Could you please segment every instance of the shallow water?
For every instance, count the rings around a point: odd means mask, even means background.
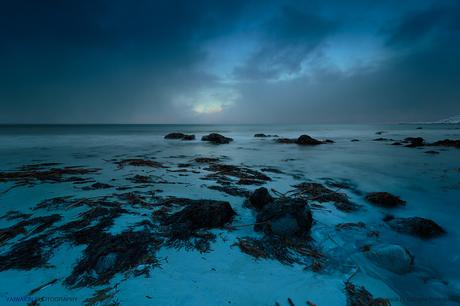
[[[254,259],[233,246],[238,237],[258,235],[248,226],[233,231],[213,230],[218,236],[209,253],[163,248],[158,252],[162,267],[151,270],[149,279],[143,276],[124,278],[118,274],[109,285],[117,285],[116,299],[123,305],[273,305],[288,305],[288,297],[298,306],[310,301],[318,305],[343,305],[347,302],[342,283],[353,274],[353,282],[364,286],[376,297],[390,298],[392,304],[419,305],[453,305],[460,301],[460,229],[458,225],[460,206],[460,148],[435,148],[440,154],[434,155],[423,153],[434,148],[408,148],[372,140],[381,137],[399,140],[412,136],[421,136],[429,142],[446,138],[460,139],[460,125],[425,125],[419,130],[416,125],[317,125],[313,126],[209,125],[133,125],[71,126],[0,126],[0,171],[11,170],[26,164],[56,162],[68,166],[98,167],[103,170],[93,178],[97,181],[118,186],[132,184],[125,179],[134,174],[153,175],[178,184],[156,184],[144,188],[131,186],[143,191],[160,189],[159,195],[203,199],[228,200],[238,214],[233,224],[254,223],[255,217],[251,210],[243,206],[245,199],[206,188],[213,182],[201,179],[207,170],[182,175],[162,169],[118,169],[111,160],[136,157],[151,158],[176,170],[178,163],[186,163],[199,156],[222,158],[225,163],[244,166],[258,170],[268,167],[279,169],[284,174],[266,173],[273,179],[263,186],[287,193],[297,183],[307,181],[325,182],[329,179],[350,182],[355,188],[343,190],[354,202],[363,206],[359,211],[350,213],[339,212],[333,205],[323,204],[325,208],[312,211],[316,222],[312,230],[312,236],[330,260],[327,270],[317,273],[298,265],[288,266],[273,260]],[[0,272],[0,297],[27,296],[29,291],[55,278],[59,282],[40,291],[41,296],[75,296],[80,304],[98,288],[68,289],[60,283],[71,271],[83,248],[62,244],[48,261],[56,267],[28,270],[9,270]],[[51,212],[30,211],[39,201],[60,196],[88,197],[114,193],[113,189],[84,191],[70,182],[19,187],[0,194],[0,216],[12,210],[44,216]],[[415,268],[410,274],[398,275],[374,266],[358,249],[365,242],[401,244],[415,256]],[[419,216],[435,220],[448,233],[436,239],[424,240],[391,231],[381,220],[387,213],[400,217]],[[277,144],[270,138],[253,138],[254,133],[276,134],[282,137],[296,137],[303,133],[319,139],[330,139],[336,142],[312,147]],[[394,209],[377,208],[366,203],[363,194],[374,191],[386,191],[398,195],[407,202],[406,206]],[[368,228],[380,231],[380,237],[371,239],[358,231],[336,232],[335,225],[339,223],[364,221]],[[146,217],[128,214],[120,216],[110,230],[115,235]],[[201,136],[215,131],[235,140],[226,145],[214,145],[200,141]],[[163,139],[164,134],[175,131],[196,134],[197,140],[189,142]],[[68,221],[76,217],[82,210],[73,209],[59,213]],[[3,229],[17,222],[2,219],[0,225]],[[11,187],[11,183],[2,183],[0,192]],[[3,245],[0,252],[7,252],[9,245]],[[258,186],[243,186],[252,191]]]

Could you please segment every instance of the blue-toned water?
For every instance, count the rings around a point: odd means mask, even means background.
[[[10,171],[27,164],[58,162],[63,166],[79,166],[101,168],[100,172],[93,177],[97,182],[110,183],[117,187],[130,186],[128,178],[135,174],[149,175],[180,184],[159,183],[146,187],[131,186],[135,191],[159,190],[159,196],[173,196],[197,199],[203,198],[229,201],[238,214],[235,224],[254,223],[254,213],[243,205],[245,199],[206,188],[213,183],[202,179],[207,172],[203,167],[188,173],[169,171],[198,157],[219,157],[227,164],[242,165],[252,169],[275,168],[283,172],[268,174],[273,179],[263,186],[287,193],[297,183],[308,181],[324,183],[331,179],[349,182],[355,190],[341,190],[363,208],[356,212],[344,213],[324,204],[328,209],[314,210],[313,215],[317,223],[313,226],[312,235],[330,259],[328,269],[320,273],[309,271],[298,265],[287,266],[273,260],[254,259],[233,246],[239,237],[255,234],[250,226],[233,231],[217,230],[218,236],[209,253],[163,248],[158,253],[162,267],[152,270],[149,278],[118,275],[105,287],[70,289],[62,284],[81,255],[83,246],[61,245],[49,260],[51,267],[26,270],[7,270],[0,272],[0,298],[28,295],[31,290],[55,278],[58,282],[39,291],[41,296],[72,296],[82,303],[98,289],[116,286],[114,298],[123,305],[252,305],[287,305],[290,297],[296,305],[305,305],[306,301],[321,305],[345,305],[344,281],[352,274],[354,282],[367,288],[374,296],[392,298],[392,304],[419,305],[420,297],[430,305],[454,304],[460,302],[460,229],[457,224],[460,213],[460,149],[440,147],[409,148],[390,144],[408,137],[422,137],[428,142],[447,138],[460,139],[460,125],[415,125],[294,125],[290,126],[252,125],[41,125],[19,126],[0,126],[0,171]],[[13,187],[11,182],[0,182],[0,216],[12,210],[39,215],[48,215],[53,212],[31,210],[40,201],[58,196],[89,197],[107,195],[117,192],[113,189],[85,191],[70,182]],[[364,221],[369,229],[379,231],[380,237],[369,239],[369,244],[388,243],[403,245],[415,256],[414,271],[400,275],[376,268],[360,253],[358,245],[364,238],[357,232],[337,233],[334,226],[339,223]],[[404,217],[418,216],[432,219],[446,230],[446,234],[438,238],[425,240],[397,233],[389,229],[381,219],[388,214]],[[274,138],[253,138],[255,132],[293,138],[305,133],[317,139],[332,139],[335,143],[311,147],[275,143]],[[388,191],[407,201],[405,206],[393,209],[377,208],[365,202],[364,195],[373,191]],[[170,168],[148,169],[118,169],[112,160],[139,157],[155,160]],[[117,218],[110,231],[117,234],[145,217],[127,213]],[[215,145],[200,141],[202,135],[216,132],[235,139],[229,145]],[[197,138],[193,141],[164,140],[164,135],[174,131],[195,134]],[[63,222],[75,219],[81,211],[77,208],[59,212],[64,218]],[[18,222],[1,219],[0,224],[3,229]],[[0,252],[5,255],[12,243],[0,246]],[[427,150],[436,150],[440,154],[426,154]],[[392,140],[373,141],[380,136]],[[250,191],[259,186],[244,186]]]

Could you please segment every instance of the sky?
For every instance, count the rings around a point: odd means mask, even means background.
[[[274,123],[287,124],[310,123],[388,123],[436,120],[460,114],[460,1],[446,0],[327,1],[175,0],[164,1],[144,0],[88,0],[72,1],[50,0],[0,0],[0,123]]]

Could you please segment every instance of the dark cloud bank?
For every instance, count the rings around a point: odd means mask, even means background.
[[[316,2],[294,1],[124,1],[120,0],[68,1],[45,1],[17,0],[0,3],[0,123],[288,123],[354,123],[414,121],[433,120],[460,113],[460,4],[456,1],[388,1],[380,3],[365,1],[320,1]]]

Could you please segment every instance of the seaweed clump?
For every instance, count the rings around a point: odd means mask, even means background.
[[[371,293],[364,288],[357,286],[350,282],[345,282],[345,289],[347,297],[347,306],[387,306],[391,305],[389,301],[385,299],[381,298],[374,298]]]
[[[117,273],[129,272],[140,265],[145,265],[149,267],[159,266],[159,263],[155,256],[155,252],[158,248],[160,244],[155,235],[147,231],[126,231],[117,235],[113,235],[105,233],[100,235],[97,239],[91,241],[88,245],[84,252],[83,258],[76,264],[70,276],[65,279],[64,283],[71,288],[96,286],[108,283]]]

